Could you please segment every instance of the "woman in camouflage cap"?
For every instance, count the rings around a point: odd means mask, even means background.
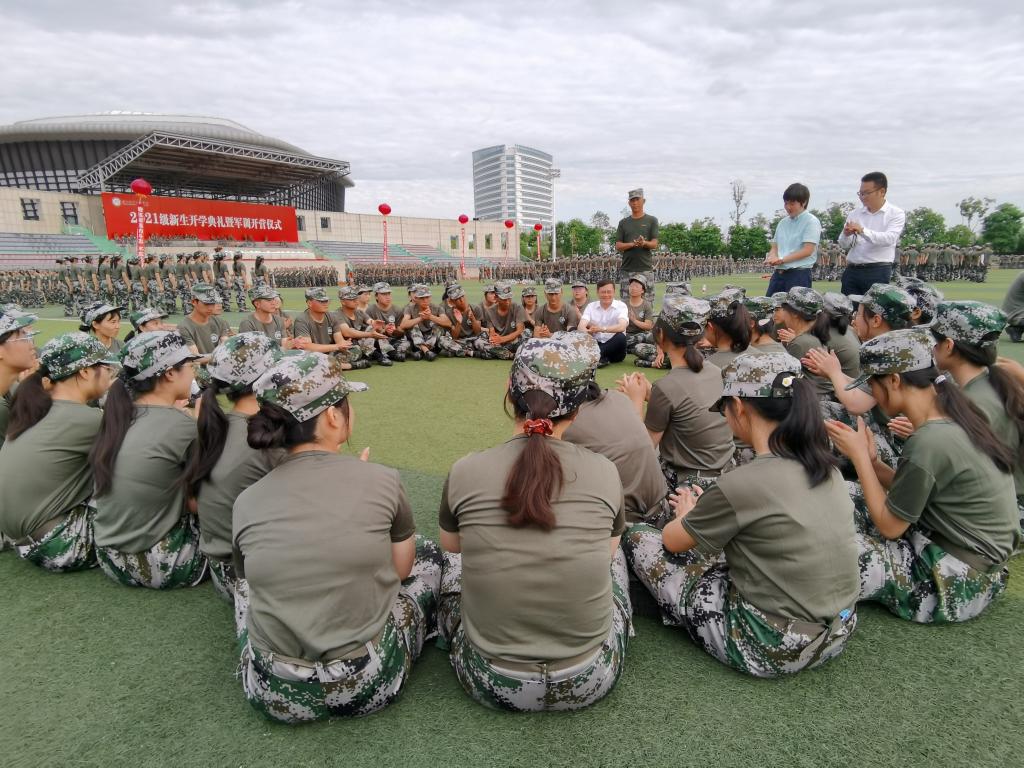
[[[658,602],[665,623],[683,627],[703,650],[730,667],[755,677],[773,677],[812,668],[841,653],[856,624],[855,606],[859,585],[852,501],[828,445],[813,386],[803,378],[799,361],[784,353],[740,355],[723,370],[719,399],[710,409],[723,413],[736,440],[752,445],[757,455],[753,461],[726,474],[705,492],[697,485],[677,488],[670,500],[676,516],[660,531],[649,525],[632,526],[622,543],[634,571]]]
[[[824,302],[821,294],[813,289],[805,287],[793,287],[788,293],[781,306],[781,315],[784,328],[778,331],[780,339],[786,348],[787,353],[801,360],[810,349],[826,349],[830,339],[830,317],[824,310]],[[833,387],[828,379],[810,372],[811,379],[820,398],[830,398],[833,394]]]
[[[239,622],[242,688],[252,706],[273,720],[293,722],[370,714],[387,706],[398,697],[426,640],[435,633],[435,613],[441,573],[441,555],[436,545],[416,534],[410,504],[397,470],[367,461],[368,449],[360,458],[338,452],[351,435],[356,416],[348,395],[366,389],[366,385],[344,379],[341,360],[321,353],[305,352],[286,356],[251,385],[261,407],[248,421],[248,444],[254,450],[287,450],[287,455],[274,469],[239,495],[233,507],[232,546],[237,579],[235,606]]]
[[[775,337],[776,333],[775,322],[776,300],[766,296],[745,297],[744,302],[750,318],[751,338],[750,351],[766,353],[786,353],[786,349]]]
[[[92,520],[93,473],[87,457],[100,427],[101,411],[87,404],[101,398],[111,384],[111,366],[118,364],[98,340],[82,332],[59,335],[45,345],[39,355],[39,368],[21,383],[13,402],[7,440],[0,452],[0,530],[14,540],[20,556],[50,571],[72,571],[96,566]]]
[[[930,331],[935,340],[934,355],[937,366],[953,377],[958,387],[985,415],[996,434],[1011,450],[1015,457],[1014,478],[1019,514],[1024,528],[1024,414],[1024,388],[1005,368],[996,364],[998,340],[1006,325],[1006,315],[996,307],[976,301],[951,301],[938,304]]]
[[[705,341],[710,345],[713,351],[707,359],[711,363],[721,369],[738,355],[748,350],[751,341],[750,318],[744,302],[744,292],[741,288],[731,287],[709,298],[710,310],[705,337]]]
[[[829,319],[829,338],[825,346],[835,354],[839,361],[842,373],[852,379],[860,375],[859,352],[861,341],[852,327],[854,309],[852,301],[842,293],[828,292],[823,295],[823,308]]]
[[[108,304],[104,302],[94,302],[85,309],[80,317],[82,321],[79,329],[84,332],[92,334],[113,355],[118,355],[123,347],[123,343],[119,338],[121,322],[121,315],[125,308]]]
[[[189,398],[195,375],[192,363],[197,357],[180,333],[161,331],[139,334],[126,345],[121,355],[122,370],[108,391],[100,432],[90,456],[96,480],[96,511],[94,523],[98,560],[105,574],[124,585],[161,589],[195,586],[206,576],[207,562],[199,547],[199,529],[195,515],[189,511],[182,475],[197,438],[196,421],[176,406]]]
[[[234,602],[235,574],[231,559],[232,508],[239,494],[268,473],[283,458],[280,450],[258,450],[250,447],[247,440],[248,419],[260,409],[251,385],[282,358],[281,345],[263,333],[252,331],[233,336],[215,349],[207,368],[211,381],[203,390],[198,410],[198,441],[185,473],[184,481],[197,502],[197,513],[202,536],[201,549],[209,561],[212,580],[217,593],[228,602]],[[234,405],[226,415],[218,402],[221,394]]]
[[[1009,575],[1006,564],[1021,539],[1012,471],[1016,456],[993,432],[985,417],[932,361],[933,338],[922,329],[895,330],[866,342],[861,349],[862,375],[851,387],[867,383],[879,405],[888,415],[905,414],[914,428],[895,471],[877,459],[868,431],[860,421],[856,430],[834,420],[825,425],[835,445],[852,461],[861,483],[856,500],[862,600],[878,601],[898,617],[920,623],[962,622],[977,616],[1005,589]]]
[[[0,313],[0,447],[3,444],[7,430],[11,401],[20,376],[34,367],[37,362],[35,345],[32,338],[36,333],[29,327],[37,320],[36,316],[13,309],[6,309]]]
[[[615,465],[602,456],[561,439],[587,395],[601,354],[597,343],[582,333],[559,333],[549,338],[524,341],[514,358],[506,399],[514,411],[514,436],[499,446],[462,458],[452,467],[445,485],[439,515],[444,562],[439,628],[450,649],[450,661],[466,693],[484,706],[511,711],[570,710],[585,707],[608,695],[620,675],[631,626],[627,568],[617,542],[625,526],[623,491]]]

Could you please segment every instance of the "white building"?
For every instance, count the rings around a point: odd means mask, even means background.
[[[553,156],[545,152],[520,145],[499,145],[473,151],[473,172],[475,217],[485,220],[498,220],[511,219],[524,229],[532,228],[538,221],[543,225],[545,233],[550,232],[554,215],[553,177],[557,176],[557,170],[553,169]]]

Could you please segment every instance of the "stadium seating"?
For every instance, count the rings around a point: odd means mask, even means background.
[[[4,266],[31,266],[44,267],[52,265],[57,256],[70,256],[99,255],[103,251],[90,239],[82,235],[66,234],[34,234],[0,233],[0,263]]]
[[[331,260],[345,260],[355,263],[374,263],[382,261],[382,244],[376,243],[349,242],[341,241],[318,241],[309,243],[317,250]],[[388,263],[422,264],[423,260],[419,257],[412,254],[402,246],[397,244],[390,244],[389,249]]]

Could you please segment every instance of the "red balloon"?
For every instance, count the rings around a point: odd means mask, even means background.
[[[534,229],[539,232],[543,229],[543,225],[539,222],[534,225]]]
[[[138,195],[148,195],[152,193],[153,189],[151,184],[143,178],[137,178],[131,182],[130,187],[132,192]]]
[[[381,215],[386,216],[390,214],[392,210],[390,206],[386,203],[383,203],[378,206],[378,210]]]
[[[464,214],[463,214],[458,217],[458,221],[462,224],[466,224],[469,220],[468,216]]]
[[[514,220],[508,219],[504,221],[504,226],[509,229],[513,228],[515,224]]]

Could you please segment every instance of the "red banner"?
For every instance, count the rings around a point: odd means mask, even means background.
[[[151,196],[141,197],[133,194],[102,193],[102,200],[108,238],[135,237],[142,224],[146,239],[155,236],[167,238],[196,238],[202,240],[230,239],[239,241],[268,242],[299,242],[295,208],[201,199]],[[141,222],[139,216],[140,204],[143,212]]]

